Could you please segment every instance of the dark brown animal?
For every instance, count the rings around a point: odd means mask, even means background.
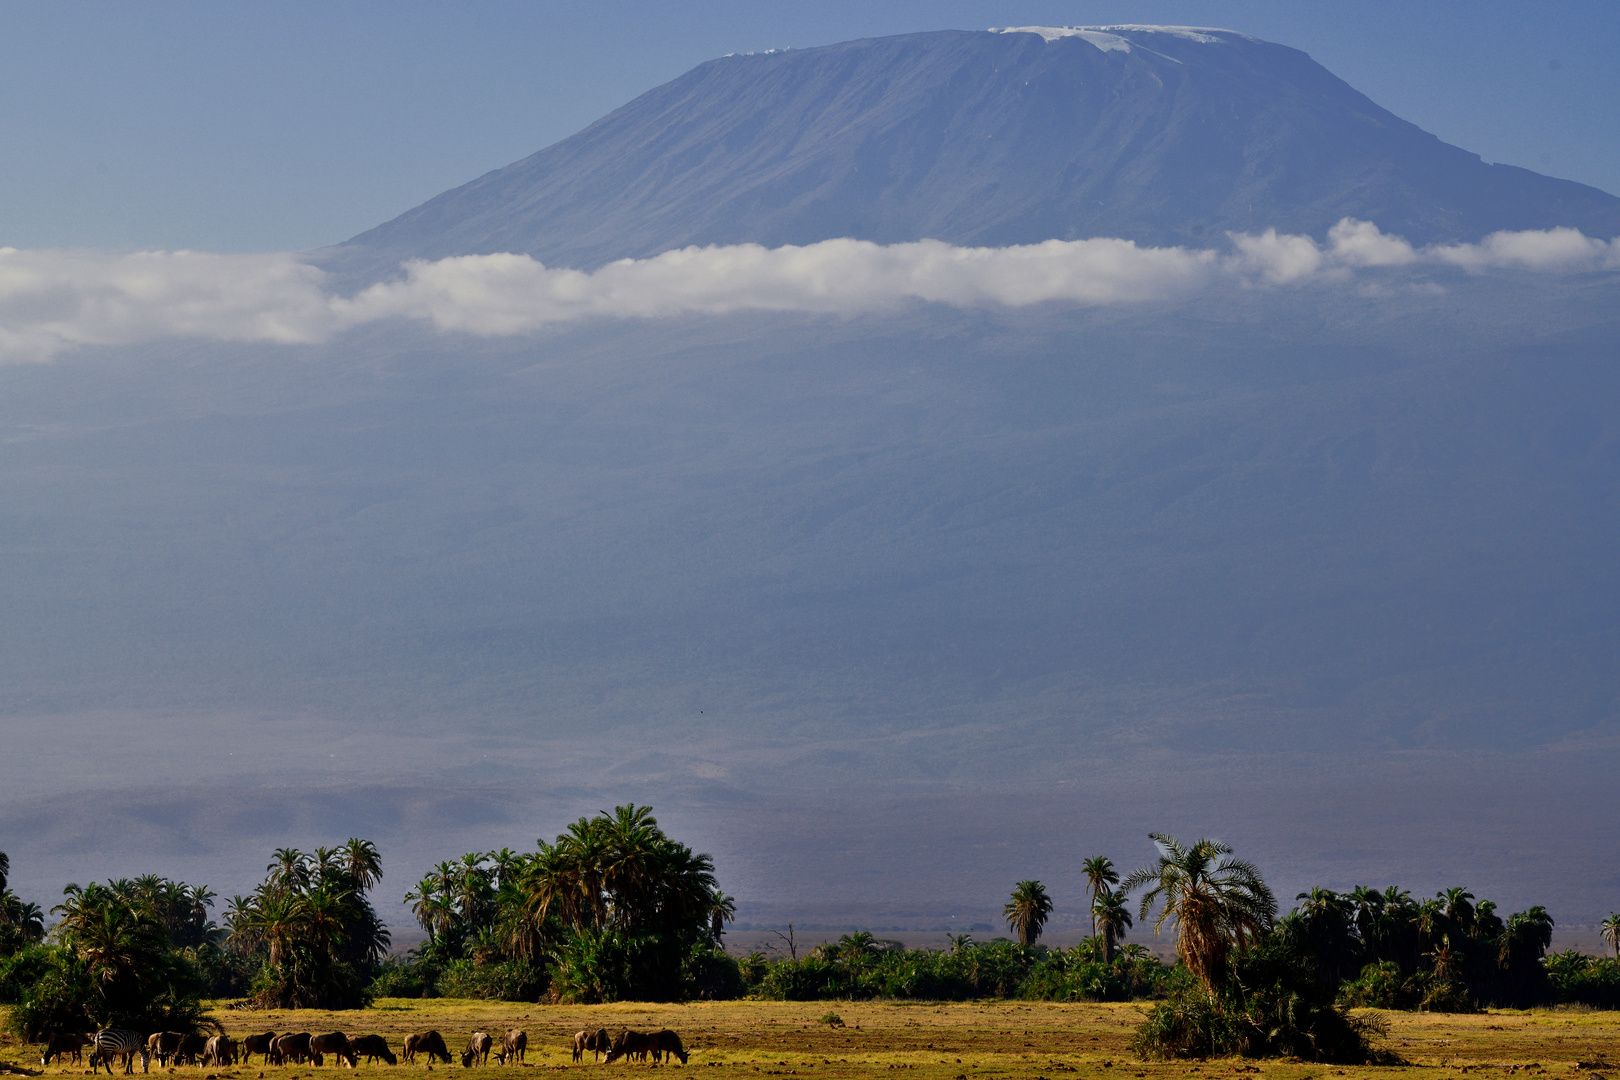
[[[49,1065],[53,1057],[70,1057],[73,1062],[78,1063],[82,1062],[82,1048],[92,1042],[90,1036],[77,1033],[53,1033],[48,1036],[41,1058],[41,1066]]]
[[[235,1065],[237,1054],[237,1044],[227,1035],[216,1035],[207,1039],[204,1060],[205,1064],[215,1066]]]
[[[241,1042],[241,1060],[245,1065],[254,1054],[261,1054],[265,1063],[269,1063],[273,1049],[273,1044],[277,1036],[275,1032],[271,1031],[266,1033],[246,1036]]]
[[[445,1064],[451,1063],[452,1058],[441,1035],[436,1030],[408,1035],[405,1039],[402,1056],[407,1063],[414,1063],[415,1055],[420,1052],[426,1055],[430,1064],[437,1058],[441,1058]]]
[[[652,1036],[654,1041],[653,1054],[655,1062],[661,1060],[662,1056],[678,1057],[684,1066],[688,1060],[688,1055],[678,1034],[667,1028],[659,1031]]]
[[[174,1054],[174,1063],[179,1064],[196,1065],[201,1061],[207,1050],[207,1037],[200,1034],[187,1034],[182,1036],[180,1043]]]
[[[295,1063],[302,1064],[309,1058],[310,1032],[283,1034],[273,1041],[272,1062],[278,1064]]]
[[[165,1066],[178,1049],[184,1036],[180,1033],[174,1032],[155,1032],[148,1037],[146,1042],[148,1055],[157,1061],[160,1066]]]
[[[653,1047],[653,1037],[647,1033],[628,1030],[622,1031],[618,1039],[614,1041],[606,1056],[605,1064],[611,1064],[620,1057],[645,1060]]]
[[[505,1065],[514,1060],[521,1062],[526,1054],[527,1036],[523,1030],[511,1029],[505,1033],[501,1049],[497,1054],[497,1059],[500,1064]]]
[[[340,1031],[313,1036],[309,1043],[312,1061],[317,1066],[323,1065],[325,1055],[331,1055],[353,1067],[357,1066],[356,1056],[346,1035]]]
[[[398,1058],[391,1052],[384,1037],[377,1035],[364,1035],[350,1039],[350,1045],[356,1057],[364,1056],[369,1064],[379,1058],[391,1065],[397,1065]]]
[[[469,1067],[475,1062],[486,1066],[492,1045],[492,1038],[485,1032],[475,1032],[470,1036],[468,1045],[461,1055],[463,1067]]]

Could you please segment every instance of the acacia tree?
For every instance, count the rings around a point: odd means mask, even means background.
[[[1003,911],[1003,916],[1009,928],[1014,931],[1021,946],[1031,947],[1038,938],[1053,909],[1053,903],[1039,880],[1025,880],[1017,883]]]
[[[1231,847],[1207,838],[1186,846],[1167,834],[1149,834],[1161,852],[1155,864],[1133,872],[1121,885],[1124,892],[1147,886],[1139,904],[1139,917],[1145,921],[1156,905],[1161,910],[1153,926],[1156,934],[1168,920],[1175,923],[1176,954],[1212,996],[1226,978],[1230,954],[1247,950],[1275,922],[1277,906],[1275,898],[1252,863],[1232,857]]]

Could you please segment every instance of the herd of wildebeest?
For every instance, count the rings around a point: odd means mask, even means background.
[[[87,1047],[93,1073],[105,1065],[110,1076],[115,1058],[120,1061],[126,1074],[132,1073],[134,1059],[139,1056],[145,1073],[155,1058],[160,1067],[172,1065],[229,1066],[249,1063],[256,1054],[267,1065],[299,1064],[323,1065],[327,1056],[355,1068],[361,1062],[414,1063],[420,1054],[430,1066],[436,1059],[450,1065],[453,1058],[441,1033],[433,1030],[407,1035],[397,1056],[383,1036],[268,1032],[236,1038],[160,1031],[144,1038],[135,1031],[108,1029],[91,1034],[55,1033],[46,1038],[40,1064],[47,1067],[52,1060],[80,1062]],[[605,1029],[574,1033],[572,1061],[583,1062],[586,1052],[609,1063],[622,1059],[660,1064],[668,1056],[685,1064],[689,1057],[678,1034],[668,1028],[655,1032],[622,1031],[615,1038]],[[481,1031],[473,1032],[460,1056],[462,1066],[486,1065],[492,1053],[500,1065],[524,1062],[528,1048],[528,1036],[523,1030],[508,1030],[497,1047],[494,1036]]]

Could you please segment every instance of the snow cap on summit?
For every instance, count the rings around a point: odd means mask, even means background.
[[[1079,37],[1103,51],[1131,52],[1131,43],[1121,33],[1148,33],[1169,35],[1206,44],[1218,43],[1222,40],[1214,35],[1246,36],[1232,31],[1219,28],[1130,24],[1075,27],[1030,26],[990,28],[990,32],[1003,34],[1020,33],[1038,34],[1048,43],[1067,37]]]

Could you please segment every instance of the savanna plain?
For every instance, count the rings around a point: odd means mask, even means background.
[[[690,1053],[689,1064],[667,1063],[665,1069],[720,1069],[771,1076],[870,1077],[900,1071],[917,1074],[917,1080],[971,1080],[976,1077],[1047,1080],[1063,1075],[1111,1080],[1258,1074],[1283,1080],[1389,1075],[1416,1071],[1604,1078],[1620,1057],[1620,1012],[1573,1008],[1497,1011],[1466,1015],[1369,1010],[1388,1026],[1381,1044],[1405,1063],[1381,1066],[1327,1066],[1278,1059],[1142,1062],[1131,1050],[1132,1036],[1149,1006],[1145,1003],[1093,1004],[992,1001],[959,1003],[785,1002],[745,1001],[575,1006],[445,999],[379,999],[369,1010],[281,1010],[240,1012],[218,1009],[213,1014],[233,1037],[269,1030],[383,1034],[396,1052],[409,1032],[436,1029],[456,1052],[475,1029],[498,1035],[514,1027],[528,1032],[529,1046],[525,1063],[468,1068],[469,1080],[490,1079],[526,1068],[557,1070],[638,1070],[655,1067],[636,1063],[571,1062],[573,1033],[581,1029],[676,1030]],[[219,1080],[304,1080],[342,1067],[329,1063],[324,1067],[245,1065],[221,1069],[193,1066],[152,1070],[182,1076],[193,1073]],[[39,1068],[37,1047],[0,1034],[0,1068],[15,1074],[85,1074],[83,1063]],[[374,1064],[358,1066],[363,1071],[418,1072],[425,1066]],[[460,1065],[429,1067],[462,1073]]]

